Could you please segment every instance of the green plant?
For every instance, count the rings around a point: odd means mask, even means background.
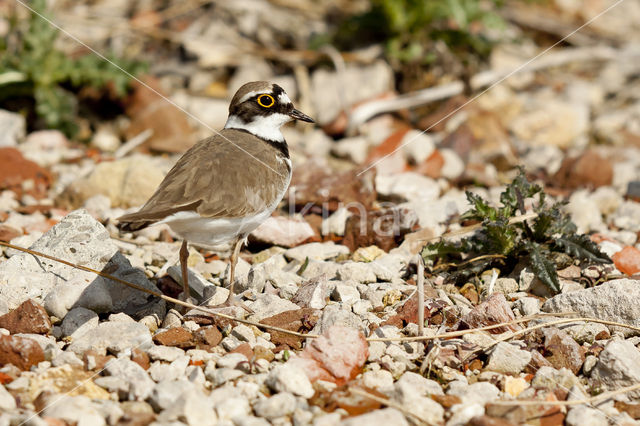
[[[494,11],[503,4],[503,0],[370,0],[371,8],[366,13],[352,17],[344,21],[336,33],[335,40],[338,45],[352,44],[354,40],[385,41],[387,53],[391,58],[404,62],[417,62],[428,63],[433,60],[433,44],[439,41],[444,42],[451,51],[460,55],[470,53],[485,57],[491,51],[492,43],[485,35],[483,29],[500,27],[504,23]]]
[[[110,90],[117,98],[126,94],[130,81],[130,77],[106,61],[93,54],[89,54],[76,58],[71,58],[54,46],[60,32],[49,23],[33,12],[28,19],[21,21],[14,16],[11,21],[10,36],[0,44],[0,106],[5,107],[18,99],[30,99],[34,112],[46,127],[59,129],[69,136],[73,136],[77,129],[76,120],[78,105],[77,90],[88,87],[99,90]],[[108,59],[117,63],[133,75],[145,70],[145,65],[137,61],[116,60],[112,57]],[[37,13],[48,17],[45,0],[35,0],[29,4]]]
[[[482,227],[474,234],[457,242],[440,241],[426,245],[421,253],[428,265],[432,266],[437,262],[455,262],[461,260],[462,255],[468,255],[471,260],[465,262],[464,268],[459,269],[454,266],[450,269],[454,280],[460,282],[491,267],[500,267],[504,273],[509,273],[518,262],[524,262],[546,286],[554,292],[559,292],[560,288],[556,267],[562,257],[596,263],[611,263],[609,257],[598,249],[586,234],[576,234],[576,226],[562,209],[564,202],[546,203],[546,196],[541,187],[528,181],[521,168],[518,175],[500,196],[501,207],[494,207],[481,197],[470,192],[465,193],[472,208],[462,215],[461,219],[479,221]],[[513,220],[519,212],[525,214],[525,199],[532,199],[536,216],[530,222]]]

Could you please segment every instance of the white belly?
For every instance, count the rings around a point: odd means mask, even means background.
[[[246,236],[256,228],[271,215],[274,209],[268,209],[256,215],[239,218],[218,218],[214,219],[202,217],[195,212],[179,212],[168,217],[159,223],[166,223],[176,233],[182,238],[190,243],[207,248],[212,247],[235,240],[238,236]]]

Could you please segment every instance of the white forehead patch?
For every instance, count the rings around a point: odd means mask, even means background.
[[[256,91],[252,91],[245,94],[241,99],[240,97],[239,103],[242,103],[255,96],[261,94],[269,94],[270,92],[261,91],[257,92]]]
[[[285,94],[284,92],[279,95],[278,99],[280,103],[286,105],[286,104],[290,104],[291,102],[290,98],[288,97],[286,93]]]

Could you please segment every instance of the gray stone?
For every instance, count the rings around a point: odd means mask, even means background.
[[[349,306],[355,303],[360,300],[360,294],[356,287],[352,285],[337,283],[332,293],[332,296],[335,300],[340,301]]]
[[[56,367],[68,364],[72,366],[82,368],[84,367],[84,363],[75,353],[67,351],[63,351],[56,356],[52,358],[51,362],[53,367]]]
[[[544,366],[539,368],[531,382],[531,386],[552,391],[559,388],[569,391],[574,385],[581,385],[579,380],[568,368],[555,369],[552,367]]]
[[[109,351],[117,354],[122,351],[132,348],[137,348],[144,349],[152,345],[152,339],[148,328],[141,324],[133,322],[132,323],[122,322],[104,322],[72,342],[67,349],[79,355],[90,349],[100,352]]]
[[[107,362],[104,370],[106,374],[121,379],[128,384],[128,400],[145,400],[151,393],[155,385],[145,370],[138,364],[127,358],[117,358]]]
[[[16,408],[16,402],[13,396],[6,389],[3,385],[0,385],[0,411],[7,411],[12,410]]]
[[[189,268],[188,271],[188,280],[189,286],[192,292],[195,292],[201,299],[204,295],[204,288],[212,285],[199,273]],[[167,271],[170,276],[182,287],[182,276],[181,269],[180,265],[174,265],[169,267]]]
[[[361,415],[348,418],[339,423],[342,426],[359,426],[363,425],[372,426],[390,426],[388,425],[400,426],[409,425],[403,414],[399,411],[393,408],[384,408]]]
[[[62,395],[53,395],[45,399],[44,404],[45,407],[41,414],[44,417],[55,418],[63,420],[68,423],[83,425],[94,425],[99,426],[106,425],[105,420],[99,411],[94,406],[89,398],[83,395],[76,396]]]
[[[467,425],[473,417],[481,416],[485,414],[485,410],[484,406],[476,403],[472,404],[456,404],[449,409],[451,415],[446,424],[448,426],[460,426]]]
[[[42,303],[49,313],[63,319],[70,308],[81,306],[99,312],[122,311],[143,316],[155,310],[164,313],[164,301],[158,299],[149,302],[146,294],[110,280],[46,259],[37,259],[32,255],[21,253],[0,264],[0,296],[13,309],[26,300],[32,298],[39,303]],[[130,263],[118,250],[115,244],[110,240],[108,231],[83,208],[70,213],[34,243],[30,248],[81,265],[104,271],[145,288],[158,292],[157,287],[148,280],[143,271],[132,268]]]
[[[328,330],[332,325],[339,325],[354,328],[358,330],[364,331],[364,326],[362,320],[356,315],[350,311],[343,309],[337,304],[327,306],[323,311],[321,319],[313,328],[312,333],[321,334]]]
[[[314,118],[322,125],[327,124],[335,119],[342,110],[347,110],[355,103],[373,98],[392,89],[394,85],[393,80],[393,72],[389,65],[383,61],[377,61],[369,65],[347,65],[345,69],[339,73],[321,67],[311,75],[311,98],[315,113]],[[364,80],[368,84],[361,84]]]
[[[616,322],[620,322],[635,326],[640,328],[640,306],[637,302],[640,298],[640,280],[628,279],[624,278],[607,282],[601,285],[568,293],[560,294],[546,301],[541,309],[546,312],[575,312],[582,316],[597,318]],[[637,334],[635,331],[625,328],[610,326],[611,332],[620,331],[626,336]]]
[[[338,245],[331,241],[322,243],[316,242],[302,245],[289,249],[284,252],[285,257],[302,262],[306,259],[323,261],[337,257],[342,254],[348,254],[349,250],[346,246]]]
[[[182,393],[172,405],[160,413],[157,419],[158,423],[165,424],[176,421],[192,426],[212,426],[218,424],[217,416],[210,400],[202,391],[192,389]]]
[[[195,389],[195,385],[190,381],[182,379],[176,380],[165,380],[160,382],[155,385],[148,399],[148,401],[157,412],[168,408],[177,401],[178,398],[184,393],[192,389]]]
[[[302,284],[294,296],[291,301],[300,307],[307,308],[321,309],[325,307],[332,291],[334,287],[335,283],[326,280],[324,276],[319,276]]]
[[[488,382],[477,382],[467,386],[465,385],[457,389],[450,390],[447,394],[458,396],[462,400],[462,404],[478,404],[483,406],[487,403],[497,399],[500,394],[500,390],[495,386]]]
[[[98,377],[94,379],[94,383],[99,386],[105,389],[109,392],[118,394],[119,397],[124,399],[128,398],[129,384],[123,379],[119,377],[111,376],[104,376],[102,377]]]
[[[160,345],[153,345],[145,350],[153,362],[157,360],[161,361],[172,362],[185,354],[184,350],[180,348]]]
[[[329,280],[333,279],[337,277],[337,271],[340,265],[334,262],[314,260],[310,258],[308,263],[301,274],[302,278],[312,280],[321,277],[325,280]]]
[[[25,138],[26,120],[23,115],[0,109],[0,147],[15,147],[19,141]]]
[[[414,172],[405,172],[388,175],[378,174],[376,177],[376,189],[379,196],[392,201],[427,202],[438,199],[440,192],[440,188],[435,180]]]
[[[444,393],[440,385],[436,381],[428,379],[416,373],[410,372],[406,372],[398,379],[394,385],[396,398],[402,403],[406,405],[405,400],[409,400],[414,395],[426,396],[435,395],[443,395]]]
[[[247,357],[243,354],[239,353],[231,353],[222,357],[217,361],[216,366],[219,368],[227,368],[234,369],[238,367],[238,365],[244,363],[245,365],[248,361]]]
[[[608,343],[600,354],[599,359],[597,363],[591,372],[591,377],[595,384],[607,390],[613,390],[638,383],[640,380],[640,352],[631,341],[614,340]],[[628,395],[636,397],[640,394],[640,390]]]
[[[179,378],[184,377],[186,369],[189,364],[189,356],[183,355],[168,364],[157,361],[152,364],[148,370],[148,372],[152,379],[157,382],[171,380],[175,380]]]
[[[315,392],[305,372],[300,368],[289,363],[277,365],[269,372],[265,383],[272,389],[277,392],[289,392],[295,395],[301,396],[304,398],[310,398]]]
[[[527,316],[537,314],[540,310],[540,303],[538,299],[533,297],[523,297],[513,302],[513,308],[518,310],[523,316]]]
[[[597,426],[609,424],[607,415],[600,410],[583,405],[579,405],[570,409],[565,419],[565,424],[568,426]]]
[[[205,374],[207,378],[215,387],[220,386],[228,382],[236,379],[246,374],[238,369],[232,368],[218,368],[209,372],[209,375],[205,370]]]
[[[270,420],[276,418],[289,415],[296,409],[296,399],[293,394],[286,392],[282,392],[267,398],[265,398],[258,401],[253,405],[255,412],[258,416],[266,418]]]
[[[287,300],[272,294],[262,294],[257,297],[256,301],[250,304],[249,307],[255,312],[249,318],[253,321],[259,321],[265,318],[287,311],[299,309],[299,306]]]
[[[72,340],[77,339],[81,337],[91,330],[97,327],[99,323],[99,316],[94,312],[82,307],[78,307],[70,310],[62,322],[61,329],[63,336],[68,336],[72,338]]]
[[[362,382],[366,387],[378,390],[385,393],[390,392],[393,388],[393,376],[389,371],[380,369],[378,370],[370,370],[363,373],[361,377]]]
[[[525,368],[530,361],[532,356],[529,351],[522,350],[511,344],[506,342],[499,342],[490,352],[487,362],[486,369],[507,374],[518,374]]]
[[[585,323],[580,323],[572,325],[559,325],[558,327],[566,332],[580,344],[587,343],[593,344],[597,340],[610,335],[608,328],[604,324],[588,322]]]
[[[220,420],[231,420],[235,425],[237,417],[247,416],[251,411],[247,398],[243,395],[239,394],[233,394],[229,395],[229,389],[222,388],[221,391],[225,391],[227,394],[224,399],[218,400],[215,397],[211,399],[214,401],[214,406]]]
[[[235,337],[241,341],[248,342],[252,348],[256,343],[256,337],[252,329],[244,324],[240,324],[232,329],[231,335]]]
[[[352,281],[365,284],[375,282],[377,281],[377,277],[371,265],[367,263],[349,261],[340,265],[337,272],[338,278],[344,281]]]

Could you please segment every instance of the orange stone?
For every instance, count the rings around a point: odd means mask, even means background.
[[[620,251],[616,253],[611,257],[613,261],[618,270],[627,275],[632,275],[640,272],[640,250],[639,250],[632,246],[626,246]]]

